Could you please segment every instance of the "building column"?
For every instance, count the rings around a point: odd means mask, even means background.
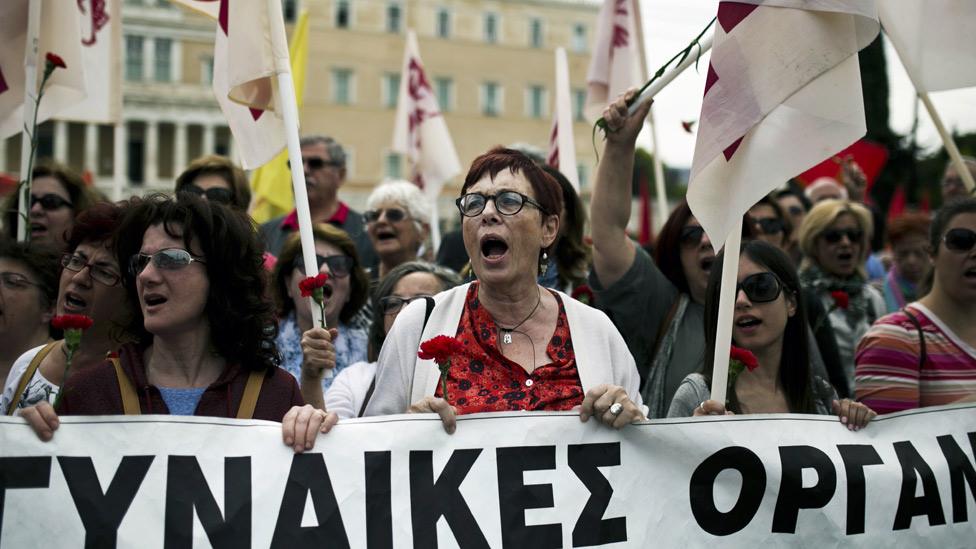
[[[98,161],[98,135],[99,125],[95,123],[89,123],[85,125],[84,148],[84,169],[90,171],[92,175],[93,181],[97,181],[99,172]]]
[[[143,81],[150,82],[155,81],[155,39],[151,36],[146,36],[143,40],[143,65],[144,69],[143,74]]]
[[[204,123],[203,128],[203,155],[209,155],[214,154],[215,148],[215,136],[216,130],[214,125]]]
[[[56,120],[54,123],[54,157],[57,162],[63,164],[67,163],[68,149],[67,138],[68,140],[67,122],[60,120]]]
[[[144,181],[147,186],[152,186],[158,184],[158,122],[154,120],[147,120],[145,123],[144,148]]]
[[[173,173],[178,175],[186,169],[187,165],[187,124],[184,122],[176,122],[174,129],[174,162]]]
[[[128,186],[128,166],[127,157],[128,139],[127,122],[124,120],[120,120],[114,125],[113,140],[113,191],[112,196],[113,200],[117,201],[122,199],[123,189]]]
[[[8,142],[8,138],[0,138],[0,172],[7,172],[7,158]]]

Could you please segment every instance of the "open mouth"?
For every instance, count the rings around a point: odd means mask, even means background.
[[[382,241],[395,240],[397,236],[395,232],[391,230],[379,230],[376,234],[377,240]]]
[[[756,317],[747,315],[742,317],[735,323],[737,327],[742,328],[751,328],[761,325],[762,321]]]
[[[47,232],[47,228],[44,224],[38,223],[31,223],[30,228],[32,235],[42,234]]]
[[[976,267],[964,271],[964,277],[971,279],[976,279]]]
[[[490,236],[482,238],[481,245],[481,252],[484,257],[490,259],[498,259],[505,255],[509,248],[508,244],[498,237]]]
[[[715,257],[711,256],[700,260],[700,267],[704,272],[709,273],[715,261]]]
[[[837,256],[840,261],[845,261],[845,262],[853,260],[853,253],[849,252],[842,252],[837,255]]]
[[[161,295],[157,294],[147,294],[143,296],[143,300],[147,307],[152,307],[164,304],[167,300],[167,298]]]
[[[327,300],[333,296],[334,290],[332,286],[328,284],[326,284],[322,289],[324,298]]]
[[[82,298],[77,294],[73,292],[67,292],[64,297],[64,305],[66,309],[77,311],[84,310],[87,308],[87,301]]]

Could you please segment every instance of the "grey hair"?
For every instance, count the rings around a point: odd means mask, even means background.
[[[346,154],[344,148],[332,137],[320,135],[303,136],[300,141],[300,147],[302,148],[319,144],[325,145],[330,160],[336,162],[340,163],[342,168],[346,168]]]
[[[372,210],[382,204],[392,202],[405,208],[413,220],[429,225],[431,220],[431,202],[421,189],[414,184],[404,180],[392,179],[383,182],[372,191],[367,200],[367,209]]]

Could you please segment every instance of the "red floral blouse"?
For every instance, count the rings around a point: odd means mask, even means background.
[[[537,368],[530,374],[516,363],[503,356],[499,349],[498,328],[491,316],[480,304],[478,297],[479,282],[470,285],[456,336],[466,348],[466,356],[452,358],[447,382],[449,398],[460,414],[500,411],[545,410],[569,410],[581,404],[584,394],[576,365],[570,331],[564,306],[558,294],[553,292],[559,307],[556,328],[545,351],[552,362]],[[441,384],[438,382],[435,396],[442,397]]]

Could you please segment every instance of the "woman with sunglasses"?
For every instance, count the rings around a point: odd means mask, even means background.
[[[816,204],[806,217],[800,229],[799,239],[804,258],[800,268],[800,279],[805,289],[813,293],[821,302],[826,311],[826,315],[808,319],[818,329],[828,322],[833,331],[849,388],[854,386],[854,349],[859,339],[865,334],[872,323],[883,315],[885,310],[883,298],[878,290],[869,283],[864,265],[870,250],[872,224],[870,212],[860,204],[843,200],[825,200]]]
[[[281,421],[291,407],[304,404],[295,378],[277,367],[273,310],[263,293],[266,276],[262,265],[261,248],[251,222],[244,215],[223,206],[181,193],[176,200],[157,194],[132,204],[119,225],[115,253],[128,267],[123,280],[129,299],[138,304],[129,327],[138,341],[121,346],[118,356],[72,374],[62,389],[59,415],[158,414],[248,418]],[[43,440],[50,440],[59,422],[52,408],[45,402],[23,413]]]
[[[324,369],[332,369],[335,375],[354,363],[365,361],[367,357],[367,331],[351,323],[368,299],[369,284],[366,272],[359,263],[354,242],[346,232],[329,224],[317,224],[312,227],[319,272],[327,273],[329,277],[324,289],[326,330],[314,325],[308,298],[302,297],[298,284],[307,276],[314,276],[318,273],[306,274],[298,232],[291,236],[283,248],[274,271],[274,291],[278,309],[279,323],[277,345],[282,357],[282,367],[299,381],[306,401],[321,408],[322,395],[328,390],[335,377],[325,377]],[[309,346],[328,356],[327,362],[305,360],[303,346]]]
[[[384,182],[374,189],[367,200],[367,209],[363,215],[367,233],[379,259],[379,266],[370,273],[373,280],[379,280],[385,277],[394,267],[408,261],[413,261],[424,255],[426,242],[430,231],[430,216],[431,206],[429,200],[419,187],[406,181],[395,180]]]
[[[134,314],[133,305],[121,283],[122,273],[114,252],[116,230],[126,210],[126,204],[99,202],[78,215],[71,232],[67,250],[60,258],[60,275],[57,288],[55,315],[71,314],[86,315],[94,321],[92,327],[86,330],[72,361],[70,376],[103,361],[107,352],[115,352],[125,343],[133,339],[127,328]],[[0,401],[0,413],[12,414],[43,401],[53,402],[65,380],[66,356],[63,339],[35,346],[18,359],[7,378]],[[52,277],[58,273],[55,267],[51,272]]]
[[[748,210],[745,221],[751,224],[753,238],[765,241],[784,251],[787,249],[792,231],[792,226],[778,203],[768,196],[764,196]]]
[[[216,155],[206,155],[193,160],[177,178],[175,188],[175,193],[186,192],[191,193],[205,200],[214,201],[233,208],[239,211],[246,212],[250,204],[251,198],[250,186],[246,175],[241,168],[225,157]]]
[[[716,267],[710,275],[705,308],[705,361],[701,372],[687,376],[676,393],[669,410],[668,417],[681,417],[723,414],[780,413],[835,414],[848,429],[857,430],[865,426],[876,414],[865,405],[846,399],[840,400],[829,383],[811,372],[809,356],[806,315],[800,293],[800,283],[791,261],[780,249],[760,240],[743,243],[739,261],[733,322],[732,343],[753,353],[758,359],[759,367],[752,371],[745,370],[737,378],[728,392],[728,404],[710,400],[710,392],[720,294],[723,254],[719,254]]]
[[[857,350],[856,389],[857,397],[882,413],[976,400],[976,268],[976,198],[960,198],[947,204],[936,213],[931,225],[929,242],[933,265],[931,289],[926,296],[877,321],[861,341]]]
[[[30,349],[42,346],[50,340],[49,324],[53,314],[58,291],[57,268],[58,254],[49,246],[22,243],[0,237],[0,343],[0,381],[5,380],[18,358]]]
[[[29,230],[31,242],[45,243],[55,248],[60,254],[66,250],[68,238],[76,215],[90,206],[97,197],[87,186],[80,176],[66,167],[52,163],[45,163],[32,168],[33,178],[30,194],[29,215]],[[5,233],[12,238],[17,235],[18,213],[18,193],[11,193],[5,204]]]

